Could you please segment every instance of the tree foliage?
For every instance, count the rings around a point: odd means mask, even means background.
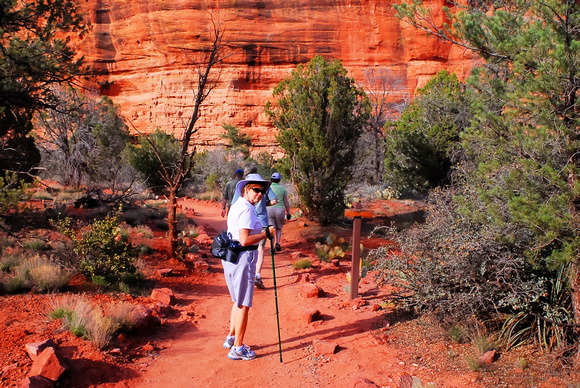
[[[181,147],[178,140],[173,136],[161,131],[158,127],[156,130],[147,137],[143,136],[139,137],[139,145],[129,145],[127,149],[129,163],[139,172],[142,174],[147,185],[157,193],[161,193],[167,187],[168,183],[166,177],[171,174],[175,173],[181,151]]]
[[[559,334],[569,324],[580,324],[580,280],[578,265],[580,239],[578,209],[580,201],[580,185],[577,180],[579,148],[578,135],[580,110],[578,106],[580,43],[577,32],[580,25],[580,10],[575,1],[543,1],[511,1],[477,2],[477,6],[444,10],[450,23],[439,26],[433,20],[428,9],[419,1],[397,6],[400,17],[434,35],[477,52],[483,60],[482,66],[475,68],[468,82],[473,100],[474,116],[470,126],[462,133],[462,145],[465,157],[458,166],[456,181],[458,190],[454,199],[457,206],[453,213],[456,219],[467,218],[477,230],[492,230],[497,254],[488,256],[491,265],[499,265],[506,257],[518,255],[526,259],[526,265],[543,279],[543,306],[529,299],[527,303],[506,306],[497,312],[512,314],[507,332],[532,334],[546,345],[565,338]],[[460,244],[453,241],[445,251],[445,261],[460,257],[456,251]],[[428,257],[432,251],[419,247],[414,253]],[[445,298],[457,298],[456,292],[449,292]],[[500,287],[507,287],[506,282],[498,279]],[[490,298],[489,305],[498,301]]]
[[[301,200],[301,204],[309,215],[325,224],[332,222],[344,209],[344,191],[351,178],[351,170],[357,141],[369,118],[370,106],[363,89],[356,86],[353,79],[348,77],[345,69],[338,60],[328,61],[317,55],[307,65],[300,65],[293,71],[291,76],[278,84],[273,93],[277,100],[276,107],[268,102],[266,111],[279,131],[277,138],[289,161],[291,180],[297,187]]]
[[[50,1],[38,0],[23,1],[9,0],[0,0],[0,165],[2,170],[27,171],[39,161],[40,156],[30,135],[34,113],[45,108],[54,108],[57,104],[57,99],[53,92],[53,86],[73,82],[76,76],[81,72],[82,58],[78,58],[70,47],[67,35],[72,34],[82,34],[85,28],[76,3],[63,0]]]
[[[239,129],[235,126],[231,124],[225,124],[225,123],[221,125],[226,131],[221,137],[230,141],[231,145],[232,152],[236,153],[239,152],[241,153],[244,159],[248,159],[250,155],[249,147],[252,145],[251,137],[245,133],[241,133]]]
[[[118,183],[131,181],[131,173],[123,152],[131,137],[116,105],[107,97],[97,98],[90,95],[85,95],[74,89],[60,89],[52,93],[60,99],[55,109],[47,109],[39,114],[36,133],[37,144],[41,151],[43,174],[67,185],[80,186],[105,185],[109,188],[116,188]]]
[[[399,192],[416,192],[424,194],[431,189],[449,182],[452,165],[458,161],[460,133],[468,126],[471,115],[470,103],[462,85],[454,74],[450,74],[442,70],[422,88],[418,90],[415,98],[405,110],[399,120],[390,123],[386,132],[385,179],[388,184]]]

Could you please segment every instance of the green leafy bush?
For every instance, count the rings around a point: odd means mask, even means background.
[[[11,172],[5,171],[4,176],[0,176],[0,216],[11,211],[18,211],[20,208],[20,202],[26,195],[26,191],[30,185],[21,180],[16,172]]]
[[[179,141],[172,135],[165,133],[158,128],[147,137],[141,136],[139,145],[129,145],[126,150],[129,162],[133,168],[142,174],[146,181],[147,185],[154,191],[160,193],[169,184],[163,178],[163,170],[165,169],[171,177],[176,167],[176,163],[180,156],[181,148]]]
[[[102,220],[96,220],[77,237],[74,231],[67,227],[63,229],[66,235],[72,239],[73,243],[73,251],[79,256],[78,267],[79,271],[86,279],[90,279],[95,276],[101,276],[107,278],[118,279],[123,273],[133,273],[137,270],[134,264],[135,260],[138,256],[138,251],[130,241],[127,233],[123,233],[119,225],[118,217],[115,215],[109,215]]]
[[[458,80],[455,74],[449,74],[443,69],[422,88],[418,90],[415,98],[396,122],[388,123],[385,133],[386,152],[385,157],[385,181],[396,191],[426,193],[431,189],[449,181],[452,164],[457,161],[460,137],[460,133],[468,126],[472,115],[463,86]]]

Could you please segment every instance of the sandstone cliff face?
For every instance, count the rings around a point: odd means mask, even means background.
[[[198,125],[200,129],[193,142],[201,150],[221,143],[222,123],[232,124],[252,136],[256,152],[275,149],[275,132],[264,113],[266,100],[272,100],[272,89],[300,63],[306,63],[316,54],[340,60],[353,78],[368,91],[377,88],[365,79],[364,72],[372,69],[386,71],[391,79],[391,99],[395,104],[407,100],[439,70],[444,69],[457,73],[460,78],[465,77],[472,65],[472,58],[456,48],[431,38],[395,18],[392,6],[397,0],[225,0],[88,0],[82,4],[93,27],[92,33],[81,42],[81,51],[93,69],[101,92],[108,95],[120,106],[133,131],[148,133],[158,127],[179,137],[192,112],[197,63],[203,49],[210,46],[211,17],[225,21],[228,57],[221,69],[220,82],[207,99]],[[434,10],[442,9],[444,0],[432,0]],[[444,19],[440,11],[437,18]]]

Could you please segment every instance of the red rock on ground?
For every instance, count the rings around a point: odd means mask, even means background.
[[[162,289],[157,288],[152,291],[150,298],[154,300],[159,302],[164,303],[167,305],[171,305],[175,303],[175,299],[174,294],[172,290],[168,288],[160,288]]]
[[[52,339],[49,339],[41,341],[32,343],[27,343],[25,346],[27,352],[30,358],[34,361],[38,356],[45,348],[50,347],[54,348],[57,346],[56,345]]]
[[[330,341],[324,340],[314,339],[313,342],[314,353],[318,355],[330,355],[334,354],[338,346],[336,343]]]
[[[65,368],[57,356],[55,350],[51,347],[47,347],[40,353],[34,362],[28,376],[42,376],[55,382],[65,370]]]

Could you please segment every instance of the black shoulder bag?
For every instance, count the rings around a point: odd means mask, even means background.
[[[241,246],[239,242],[231,239],[227,231],[223,231],[223,232],[217,235],[214,239],[211,246],[210,252],[214,257],[236,264],[238,263],[239,255],[240,252],[252,250],[256,250],[258,247],[257,245],[247,246]]]

